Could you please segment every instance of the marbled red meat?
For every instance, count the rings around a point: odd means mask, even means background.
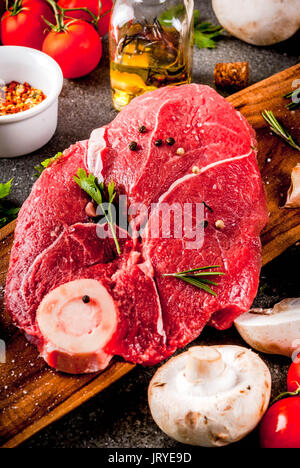
[[[134,99],[111,124],[93,132],[89,141],[74,145],[42,174],[20,212],[11,256],[5,296],[6,307],[16,325],[26,332],[49,364],[57,369],[73,373],[90,372],[103,369],[115,354],[135,363],[152,364],[160,361],[197,337],[207,323],[221,330],[230,327],[235,317],[248,309],[256,294],[261,263],[260,233],[267,221],[266,200],[256,160],[256,142],[254,132],[246,120],[212,89],[198,85],[187,85],[182,87],[161,89]],[[121,255],[117,254],[113,239],[102,236],[87,215],[86,207],[90,200],[73,179],[79,166],[91,172],[106,185],[113,179],[119,192],[128,196],[129,204],[142,203],[150,218],[141,237],[132,239],[127,234],[120,239]],[[184,231],[183,238],[157,236],[151,237],[151,229],[160,218],[159,211],[163,204],[182,206],[186,204],[203,205],[202,216],[190,216],[191,226],[201,224],[204,228],[203,245],[187,249],[188,232]],[[162,275],[207,265],[219,265],[225,276],[220,277],[215,297],[180,280]],[[98,347],[95,341],[101,332],[108,334]],[[84,288],[93,291],[93,284],[98,293],[85,295]],[[137,142],[137,150],[133,151],[128,147],[132,141]],[[174,145],[167,145],[167,137],[175,140]],[[171,232],[177,226],[173,217]],[[146,128],[145,132],[138,131],[141,126]],[[185,153],[177,154],[180,147]],[[156,147],[157,139],[163,142]],[[75,295],[74,304],[69,298]]]
[[[251,156],[215,164],[202,170],[200,174],[186,176],[178,181],[161,197],[158,205],[148,221],[147,228],[143,235],[143,244],[142,253],[146,261],[153,266],[162,308],[164,328],[167,336],[167,346],[172,351],[187,344],[198,336],[209,320],[217,328],[223,329],[228,328],[236,317],[249,309],[256,295],[261,264],[261,247],[259,235],[267,220],[265,196],[255,158]],[[196,218],[194,209],[190,226],[194,227],[201,222],[205,222],[203,244],[199,249],[189,248],[189,244],[197,239],[185,231],[182,237],[175,238],[177,218],[171,217],[170,228],[171,238],[162,238],[162,223],[157,221],[161,213],[162,203],[172,207],[174,201],[182,206],[186,203],[200,203],[205,200],[203,219]],[[209,265],[220,265],[220,270],[226,274],[218,279],[217,297],[175,278],[162,276],[167,273],[176,273]],[[160,225],[159,237],[153,238],[152,226]],[[222,228],[218,228],[218,221],[223,223]]]
[[[144,95],[132,101],[116,118],[111,124],[93,132],[88,144],[87,167],[101,180],[115,180],[121,191],[128,195],[130,203],[143,203],[149,206],[151,202],[155,202],[169,188],[171,184],[191,171],[194,165],[203,167],[218,161],[254,153],[256,144],[254,133],[245,118],[233,109],[230,104],[210,87],[193,84],[175,88],[162,88],[153,93]],[[137,151],[131,151],[128,144],[132,141],[137,142]],[[171,147],[165,141],[171,137],[176,141]],[[184,155],[177,155],[178,148],[184,148]],[[143,133],[138,132],[142,124],[147,130]],[[154,145],[159,139],[163,142],[162,146]]]

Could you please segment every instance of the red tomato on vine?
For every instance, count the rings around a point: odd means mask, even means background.
[[[65,78],[76,78],[81,77],[91,72],[98,64],[102,55],[102,48],[101,39],[92,25],[82,20],[73,20],[68,23],[64,23],[60,31],[56,28],[51,31],[44,40],[42,50],[53,58],[60,66]]]
[[[84,7],[89,9],[96,17],[100,16],[97,25],[100,36],[103,36],[108,33],[109,28],[110,16],[110,12],[112,8],[112,0],[59,0],[58,3],[59,6],[65,9],[80,8]],[[91,22],[93,17],[87,12],[82,10],[74,11],[69,11],[68,14],[69,17],[80,19]]]
[[[47,3],[45,0],[16,0],[11,8],[8,9],[3,15],[1,19],[1,38],[3,45],[13,45],[29,47],[41,50],[44,38],[49,31],[49,29],[43,19],[43,17],[50,22],[54,22],[54,14],[51,7]]]
[[[289,369],[287,379],[287,387],[288,391],[280,394],[264,416],[260,425],[260,439],[262,448],[300,448],[300,358],[300,354],[292,363]]]
[[[260,427],[260,441],[262,448],[300,448],[300,397],[292,396],[278,401],[271,406],[263,418]]]

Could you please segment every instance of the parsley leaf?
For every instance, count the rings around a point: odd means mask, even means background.
[[[87,175],[86,171],[84,169],[80,168],[79,168],[77,172],[77,178],[75,175],[74,178],[75,182],[95,201],[96,201],[97,205],[101,205],[103,201],[102,197],[101,188],[98,183],[96,177],[91,174]]]
[[[114,199],[116,195],[114,182],[112,181],[111,181],[108,186],[109,203],[113,203]]]
[[[118,254],[120,254],[120,248],[115,229],[114,222],[112,214],[111,207],[116,195],[114,181],[109,182],[108,189],[109,205],[107,211],[105,209],[103,205],[104,186],[103,183],[99,184],[97,178],[92,174],[87,175],[86,170],[79,168],[76,175],[74,179],[81,189],[85,191],[101,208],[104,216],[106,220],[110,227],[116,247]]]
[[[220,37],[224,31],[222,27],[218,25],[214,25],[210,22],[200,22],[200,14],[199,10],[194,10],[194,42],[197,47],[201,49],[206,48],[212,49],[216,47],[216,40],[220,38]],[[161,25],[167,26],[171,27],[175,25],[176,18],[184,17],[185,13],[185,6],[182,4],[171,8],[167,10],[160,15],[158,19]]]
[[[159,16],[159,20],[160,24],[167,26],[172,26],[173,24],[174,19],[185,15],[185,6],[183,4],[172,7],[164,12]]]
[[[12,179],[6,183],[0,183],[0,199],[2,199],[9,195],[11,190],[11,184],[13,179]]]
[[[3,200],[6,197],[10,194],[11,190],[11,184],[13,179],[12,179],[6,183],[0,183],[0,228],[4,227],[8,223],[16,218],[18,214],[20,208],[12,207],[10,202]]]
[[[62,152],[58,152],[54,157],[46,159],[45,161],[41,162],[41,164],[39,165],[34,166],[35,171],[36,169],[35,177],[38,178],[47,167],[48,167],[54,162],[60,158],[63,154]]]
[[[220,37],[224,31],[222,27],[218,25],[214,25],[209,22],[205,22],[199,23],[199,14],[196,14],[196,10],[194,19],[195,23],[194,36],[194,42],[197,47],[201,49],[203,48],[207,48],[211,49],[215,48],[217,44],[216,40],[220,38]]]
[[[0,218],[0,228],[4,227],[7,223],[8,224],[9,221],[8,218]]]

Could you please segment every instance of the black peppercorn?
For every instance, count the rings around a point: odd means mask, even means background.
[[[143,126],[140,126],[138,130],[139,130],[140,133],[145,133],[146,132],[146,128],[143,124]]]
[[[129,144],[129,149],[132,151],[136,151],[137,149],[137,142],[133,141]]]
[[[162,146],[163,142],[161,139],[157,139],[159,140],[156,140],[154,144],[156,145],[154,146],[160,147],[158,146]]]
[[[85,294],[82,298],[83,303],[87,304],[88,303],[90,302],[90,297],[86,295]]]
[[[175,142],[174,138],[170,137],[166,139],[166,143],[170,146],[174,145],[175,143]]]

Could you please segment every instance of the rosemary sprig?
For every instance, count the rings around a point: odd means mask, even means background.
[[[210,294],[216,297],[217,295],[211,288],[209,285],[218,286],[218,284],[214,281],[207,279],[207,277],[218,276],[223,276],[226,274],[222,272],[212,271],[206,271],[211,270],[215,268],[220,268],[220,265],[214,265],[212,266],[207,266],[180,272],[178,273],[171,273],[163,274],[164,277],[174,277],[205,291]]]
[[[283,139],[292,147],[297,150],[300,151],[300,147],[298,144],[284,127],[276,118],[273,112],[271,111],[265,110],[262,114],[263,117],[270,126],[271,131],[282,138]]]
[[[121,253],[119,244],[116,233],[112,214],[111,207],[116,195],[114,182],[112,180],[109,184],[107,189],[108,193],[108,207],[107,212],[103,205],[104,187],[103,183],[99,184],[97,178],[92,174],[87,175],[86,170],[79,168],[76,175],[74,179],[81,189],[85,191],[97,204],[101,209],[104,216],[111,230],[118,254]]]
[[[290,110],[294,110],[299,108],[300,106],[300,88],[297,89],[283,96],[286,99],[290,99],[291,101],[288,105],[287,103],[287,108]]]

